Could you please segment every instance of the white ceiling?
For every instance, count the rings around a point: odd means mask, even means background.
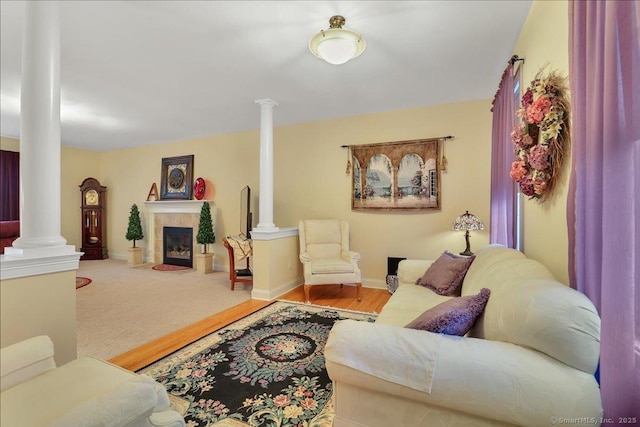
[[[532,1],[452,1],[445,1],[61,1],[61,107],[62,145],[100,151],[258,129],[260,117],[256,99],[271,98],[280,103],[273,114],[276,126],[416,107],[491,98],[513,49]],[[2,0],[1,5],[0,135],[19,138],[21,48],[24,2]],[[368,47],[361,56],[341,66],[329,65],[310,54],[307,43],[317,31],[328,28],[328,19],[337,13],[346,17],[346,28],[362,33]]]

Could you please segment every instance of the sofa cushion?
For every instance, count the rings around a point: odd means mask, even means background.
[[[427,310],[404,327],[451,335],[463,336],[471,329],[477,318],[481,315],[490,296],[490,290],[484,287],[478,295],[453,298]]]
[[[9,221],[0,221],[0,238],[16,238],[20,236],[20,220],[11,220]]]
[[[476,257],[463,282],[462,295],[472,295],[485,286],[491,290],[491,297],[482,316],[471,329],[468,336],[511,343],[539,351],[582,371],[593,374],[599,360],[600,342],[600,319],[594,306],[584,294],[558,282],[544,265],[532,259],[528,259],[521,252],[498,245],[487,245],[476,252]]]
[[[599,359],[600,341],[600,319],[592,303],[584,294],[554,281],[532,279],[519,281],[515,287],[492,290],[492,295],[484,314],[476,323],[470,332],[470,336],[498,341],[508,342],[542,352],[568,365],[590,374],[594,373]]]
[[[452,296],[459,296],[462,283],[467,271],[474,260],[474,257],[460,257],[446,251],[425,271],[424,275],[415,284],[426,287],[441,295]]]
[[[4,248],[12,246],[13,241],[20,237],[20,220],[13,220],[11,221],[0,221],[0,254],[4,254]]]
[[[439,295],[427,288],[411,284],[399,286],[392,296],[382,309],[375,322],[376,323],[385,324],[403,327],[426,310],[452,298],[453,297],[443,296]]]

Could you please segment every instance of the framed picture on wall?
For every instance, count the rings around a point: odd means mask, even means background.
[[[161,170],[161,200],[190,200],[192,197],[193,183],[193,171],[194,155],[187,155],[185,156],[171,157],[162,159]]]
[[[440,138],[426,139],[349,146],[353,165],[351,202],[353,210],[385,209],[390,210],[409,210],[440,209]]]

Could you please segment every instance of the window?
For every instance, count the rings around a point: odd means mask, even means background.
[[[524,250],[523,229],[524,225],[523,216],[523,211],[524,195],[521,193],[519,185],[515,185],[514,187],[516,203],[516,215],[514,219],[516,231],[515,244],[515,249],[522,251]],[[513,86],[514,108],[514,115],[516,115],[516,111],[521,107],[521,67],[518,62],[514,72]],[[519,123],[520,119],[516,116],[515,123]],[[508,144],[512,144],[510,140]]]

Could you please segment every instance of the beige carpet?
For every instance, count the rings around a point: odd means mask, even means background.
[[[128,267],[126,261],[113,259],[82,261],[76,275],[90,278],[93,283],[76,290],[77,302],[77,324],[78,356],[89,355],[104,359],[109,359],[148,342],[250,299],[251,285],[237,283],[234,291],[230,291],[229,272],[216,272],[204,275],[192,270],[165,272],[151,270],[152,264],[136,268]]]

